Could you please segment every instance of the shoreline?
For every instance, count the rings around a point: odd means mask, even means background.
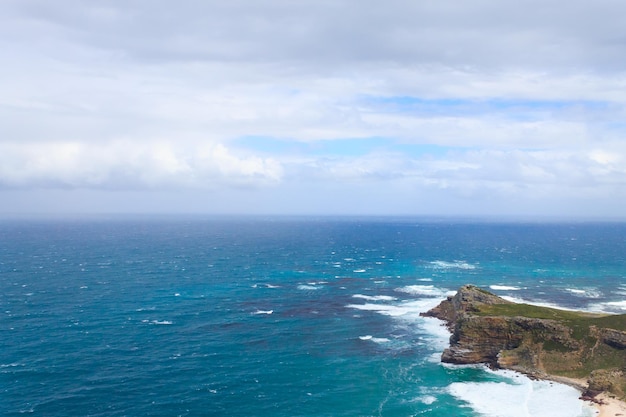
[[[622,416],[626,416],[626,402],[613,397],[606,393],[602,393],[595,397],[596,403],[594,400],[594,405],[599,411],[598,417],[607,417]]]
[[[626,416],[626,402],[617,398],[606,392],[602,392],[592,399],[585,399],[581,397],[582,400],[591,404],[598,412],[597,417],[605,417]],[[542,379],[556,382],[571,386],[577,389],[581,392],[581,396],[588,388],[587,380],[582,379],[551,375],[547,375],[544,377],[538,379]]]
[[[590,391],[589,386],[609,387],[603,380],[601,385],[594,380],[559,376],[547,373],[540,364],[544,343],[551,342],[566,349],[573,346],[576,354],[564,361],[560,369],[584,369],[582,365],[593,359],[598,359],[594,365],[604,372],[610,371],[606,367],[614,368],[616,364],[600,361],[598,357],[604,355],[621,356],[613,350],[626,348],[626,330],[622,326],[615,329],[606,326],[603,316],[590,316],[584,312],[564,313],[559,310],[512,302],[473,285],[466,284],[460,288],[454,296],[449,296],[434,308],[421,315],[441,319],[454,335],[450,338],[449,346],[442,354],[441,361],[453,364],[463,364],[482,363],[493,369],[516,371],[531,379],[547,381],[569,386],[581,394],[578,398],[598,416],[603,417],[626,416],[626,401],[609,392],[596,389]],[[564,324],[573,317],[588,330],[583,335],[596,336],[596,345],[572,340],[573,327]],[[545,360],[555,360],[560,355],[551,349]],[[625,380],[622,372],[612,377],[621,384]],[[590,357],[582,357],[586,349],[591,352]],[[536,336],[546,334],[546,329],[557,335]],[[593,356],[600,342],[600,352]],[[506,332],[515,329],[514,336]],[[622,356],[619,365],[624,366]]]

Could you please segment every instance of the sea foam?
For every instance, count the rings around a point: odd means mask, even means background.
[[[523,375],[510,371],[492,371],[485,369],[485,372],[493,373],[502,379],[498,382],[455,382],[448,387],[449,393],[467,404],[474,410],[484,416],[503,417],[587,417],[594,416],[596,412],[590,405],[579,399],[580,393],[573,387],[548,381],[534,381]]]
[[[432,297],[444,298],[448,295],[451,295],[455,293],[447,290],[438,288],[433,285],[411,285],[397,288],[396,287],[395,291],[404,293],[412,295],[427,296]]]
[[[396,298],[391,296],[383,295],[371,296],[359,294],[356,294],[351,297],[356,298],[358,298],[370,301],[392,301],[396,300]]]
[[[489,288],[493,290],[510,291],[518,291],[522,289],[520,287],[503,285],[490,285]]]
[[[478,266],[469,263],[465,261],[457,260],[452,262],[439,260],[430,262],[431,268],[436,269],[452,269],[473,270]]]
[[[535,300],[529,300],[516,297],[506,296],[500,296],[505,300],[520,304],[527,304],[536,306],[540,307],[544,307],[562,310],[569,311],[577,311],[581,309],[576,309],[570,308],[560,305],[553,303],[543,301]]]
[[[612,314],[623,314],[624,311],[626,311],[626,301],[609,301],[611,302],[596,303],[589,306],[592,310],[596,312],[600,312]]]
[[[273,314],[273,310],[258,310],[251,314],[258,315],[269,315]]]
[[[429,346],[436,351],[433,361],[439,361],[440,353],[448,344],[450,333],[442,321],[434,318],[426,317],[422,317],[420,314],[433,308],[441,302],[441,298],[429,297],[410,301],[390,303],[376,303],[350,304],[345,307],[365,311],[370,311],[387,316],[411,326],[416,325],[420,329],[419,332],[424,334]]]
[[[569,293],[579,297],[590,298],[600,298],[601,294],[597,289],[593,288],[566,288],[565,291]]]
[[[308,285],[302,284],[297,287],[299,290],[310,291],[314,291],[319,289],[321,287],[319,287],[312,285]]]
[[[378,303],[350,304],[346,307],[366,311],[373,311],[383,315],[395,317],[404,317],[410,319],[420,318],[420,313],[427,311],[431,308],[435,307],[442,299],[430,298],[416,300],[391,304]]]
[[[390,341],[390,339],[386,338],[380,338],[374,337],[371,335],[366,335],[364,336],[359,336],[359,339],[365,341],[371,341],[375,343],[386,343]]]
[[[588,305],[587,308],[572,308],[553,303],[535,300],[528,300],[520,298],[508,296],[500,296],[504,299],[516,303],[520,303],[550,308],[567,311],[583,311],[591,313],[615,314],[619,309],[626,310],[626,302],[617,302],[597,303]]]

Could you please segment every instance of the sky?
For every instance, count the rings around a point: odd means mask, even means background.
[[[626,219],[626,2],[619,0],[463,0],[331,0],[176,0],[2,0],[0,18],[0,215],[31,214],[154,213],[334,215],[401,215]]]

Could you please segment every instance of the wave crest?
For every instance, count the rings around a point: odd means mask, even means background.
[[[453,269],[472,270],[476,269],[478,265],[468,263],[468,262],[460,260],[456,260],[452,262],[444,261],[440,260],[436,260],[429,263],[432,269]]]

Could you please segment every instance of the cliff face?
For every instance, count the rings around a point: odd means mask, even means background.
[[[512,303],[474,286],[467,285],[459,289],[455,296],[449,297],[424,315],[438,318],[446,322],[451,331],[450,347],[442,353],[442,362],[458,364],[469,364],[484,363],[496,368],[512,369],[537,377],[552,375],[588,378],[592,395],[602,391],[609,391],[622,397],[626,391],[626,320],[626,316],[613,316],[607,317]],[[618,328],[610,328],[607,324]]]
[[[473,312],[478,312],[481,306],[497,304],[505,304],[510,302],[477,287],[470,285],[465,285],[459,289],[453,297],[449,297],[434,308],[423,314],[425,316],[435,317],[445,321],[451,329],[456,320]]]

